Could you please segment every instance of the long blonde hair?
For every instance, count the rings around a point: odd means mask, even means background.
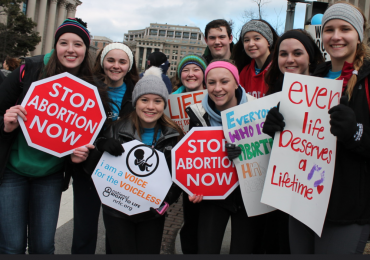
[[[367,27],[367,20],[364,14],[361,9],[360,9],[356,6],[350,3],[343,1],[339,1],[341,2],[336,2],[335,4],[341,3],[350,5],[357,9],[362,15],[364,20],[363,28],[364,34],[363,40],[357,47],[355,58],[353,62],[353,66],[355,70],[359,71],[361,68],[364,62],[364,60],[370,60],[370,50],[369,46],[365,43],[367,39],[366,31]],[[357,82],[357,75],[353,74],[352,75],[347,84],[347,88],[346,93],[348,96],[350,100],[355,86]]]

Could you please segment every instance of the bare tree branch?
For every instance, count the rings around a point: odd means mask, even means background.
[[[256,4],[257,4],[258,10],[259,19],[264,19],[262,18],[263,16],[263,12],[262,7],[267,4],[271,2],[268,0],[250,0],[253,2]]]
[[[280,10],[277,12],[275,8],[274,9],[276,20],[274,26],[273,26],[278,35],[281,35],[283,32],[282,28],[283,22],[281,18],[281,14],[283,10],[283,6],[281,6]]]

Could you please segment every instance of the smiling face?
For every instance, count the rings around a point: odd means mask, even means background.
[[[278,65],[281,72],[282,73],[288,72],[292,73],[305,75],[309,75],[309,56],[305,48],[302,43],[295,39],[289,38],[291,39],[286,39],[282,41],[279,48]]]
[[[255,60],[257,64],[261,64],[263,65],[269,55],[270,54],[268,41],[259,33],[257,32],[251,31],[244,34],[243,41],[244,49],[247,54],[250,58]]]
[[[212,55],[213,59],[229,59],[231,55],[230,49],[230,45],[232,41],[232,35],[229,37],[225,26],[221,26],[220,28],[211,28],[208,33],[206,41]]]
[[[104,58],[103,63],[104,72],[108,77],[110,79],[109,86],[114,87],[118,87],[122,85],[123,83],[124,78],[126,75],[128,71],[130,63],[128,56],[123,50],[118,49],[114,49],[114,50],[109,51]],[[108,85],[108,82],[104,82],[107,83]]]
[[[237,99],[235,95],[235,91],[238,87],[238,86],[232,73],[228,69],[222,68],[214,68],[209,71],[207,75],[207,88],[209,96],[215,104],[217,110],[222,111],[237,105]]]
[[[156,124],[158,119],[163,115],[165,103],[161,96],[153,94],[146,94],[139,97],[136,103],[136,112],[139,118],[142,127],[147,128],[154,128]]]
[[[351,24],[347,22],[340,19],[334,19],[327,22],[323,30],[323,40],[324,46],[326,50],[329,54],[331,58],[332,63],[344,63],[344,61],[351,63],[353,62],[356,54],[357,46],[360,42],[359,37],[357,32]]]
[[[56,49],[57,57],[60,62],[64,67],[66,71],[74,75],[78,73],[80,66],[83,61],[85,57],[86,51],[86,46],[83,41],[81,37],[73,33],[66,33],[61,35],[56,45]]]
[[[186,87],[186,91],[189,92],[201,90],[203,89],[203,80],[204,76],[203,72],[200,67],[194,64],[189,64],[184,67],[181,73],[181,80],[182,84]]]

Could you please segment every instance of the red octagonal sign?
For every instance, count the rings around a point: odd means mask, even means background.
[[[233,163],[228,159],[225,147],[226,142],[222,127],[193,127],[187,134],[172,150],[172,180],[190,195],[197,194],[204,195],[203,199],[225,199],[238,185],[238,178],[236,170]]]
[[[37,81],[32,84],[25,97],[21,105],[27,110],[27,121],[23,121],[20,117],[18,117],[20,125],[29,146],[33,147],[58,157],[62,157],[72,153],[74,149],[94,142],[106,118],[106,116],[96,87],[66,72],[61,74]]]

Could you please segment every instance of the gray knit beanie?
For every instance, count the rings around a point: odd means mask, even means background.
[[[323,31],[325,25],[329,20],[336,19],[340,19],[345,21],[349,23],[355,28],[358,33],[361,43],[363,40],[363,30],[364,20],[362,15],[360,11],[359,11],[354,7],[348,4],[342,3],[338,3],[329,7],[325,12],[322,19],[322,29]]]
[[[143,76],[136,84],[132,93],[132,103],[133,107],[135,107],[137,101],[140,96],[147,94],[153,94],[161,96],[164,100],[165,104],[165,108],[167,107],[168,99],[168,91],[166,86],[163,80],[162,79],[162,70],[157,67],[153,66],[146,70]]]
[[[252,20],[248,22],[242,27],[242,30],[241,37],[242,39],[247,32],[254,31],[260,33],[268,42],[271,47],[273,44],[273,34],[269,26],[265,23],[261,21],[257,20]]]

